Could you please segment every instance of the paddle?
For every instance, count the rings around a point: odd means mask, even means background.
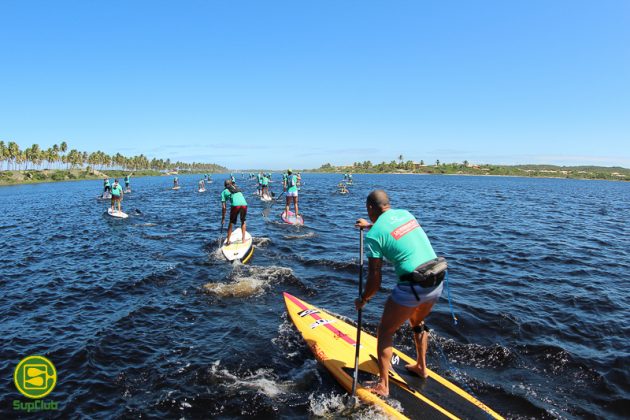
[[[273,204],[279,200],[285,192],[283,191],[276,199],[272,200],[271,201],[271,205],[263,210],[262,213],[263,217],[268,218],[272,207],[273,207]]]
[[[354,399],[356,392],[356,388],[358,381],[359,355],[360,357],[360,342],[362,323],[362,309],[358,310],[357,330],[355,358],[355,363],[353,376],[352,393],[352,398]],[[360,269],[359,276],[359,298],[362,298],[363,288],[363,228],[360,228],[360,261],[359,265]]]
[[[221,245],[222,235],[224,223],[223,220],[221,224],[220,235],[218,239],[218,244],[219,248]]]

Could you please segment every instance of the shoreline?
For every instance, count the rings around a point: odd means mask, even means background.
[[[174,176],[157,171],[149,170],[142,170],[137,172],[129,171],[90,171],[73,169],[75,170],[32,170],[10,171],[0,171],[0,187],[37,184],[78,181],[88,181],[103,180],[106,176],[110,179],[119,178],[123,178],[128,173],[132,173],[132,179],[157,176]],[[200,174],[207,172],[188,172],[182,173],[176,176]]]
[[[0,171],[0,187],[9,186],[76,181],[101,180],[105,177],[111,178],[123,178],[126,172],[122,171],[108,171],[115,174],[109,174],[105,172],[96,171],[89,173],[84,170],[28,170],[24,171]],[[477,174],[437,173],[391,172],[360,172],[352,175],[395,175],[408,176],[412,175],[421,176],[456,176],[479,177],[500,177],[534,179],[557,179],[591,181],[630,182],[630,179],[569,177],[563,176],[532,176],[508,174],[504,175],[496,174]],[[137,178],[159,176],[175,176],[173,175],[148,170],[137,173],[132,173],[133,178]],[[335,172],[303,171],[303,173],[343,175],[343,172]],[[206,172],[188,172],[186,173],[181,173],[177,176],[201,174]],[[64,177],[55,179],[54,175],[62,174]],[[12,174],[8,181],[5,176],[8,172]],[[38,178],[34,177],[33,174],[41,174]],[[24,180],[24,174],[28,175]],[[43,174],[45,178],[40,178]]]

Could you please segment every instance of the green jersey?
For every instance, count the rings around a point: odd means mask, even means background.
[[[265,176],[263,176],[261,180],[262,187],[263,186],[268,186],[269,182],[269,178],[268,178]]]
[[[104,182],[104,186],[108,187],[109,185],[110,187],[110,183],[109,180],[105,180]]]
[[[111,193],[114,196],[120,196],[122,192],[122,188],[120,184],[116,184],[112,186]]]
[[[241,192],[231,193],[226,187],[221,194],[221,202],[225,202],[229,200],[231,206],[247,206],[247,202],[246,202],[245,198]]]
[[[297,184],[297,176],[295,175],[291,175],[287,177],[287,192],[292,193],[292,192],[296,192],[298,191]]]
[[[412,272],[420,265],[437,257],[426,234],[412,214],[406,210],[396,209],[390,209],[382,214],[377,220],[366,235],[367,254],[368,258],[384,258],[393,264],[398,277]]]
[[[129,183],[130,181],[130,177],[128,174],[124,179],[125,183]]]

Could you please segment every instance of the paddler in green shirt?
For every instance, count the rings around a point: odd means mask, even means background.
[[[374,190],[367,196],[366,207],[371,223],[364,219],[357,219],[356,226],[370,231],[366,234],[367,255],[369,262],[368,278],[363,296],[355,300],[355,307],[359,310],[376,294],[381,285],[382,274],[381,270],[384,258],[393,264],[398,281],[386,303],[378,329],[378,356],[380,379],[368,387],[372,392],[384,396],[389,394],[388,377],[393,349],[393,335],[405,321],[409,320],[413,332],[417,353],[416,363],[406,365],[407,369],[423,378],[428,376],[426,369],[426,354],[428,343],[428,331],[423,322],[442,293],[443,286],[442,282],[446,274],[446,262],[442,259],[443,264],[438,267],[438,260],[426,234],[412,214],[405,210],[391,208],[387,194],[381,190]],[[443,268],[441,272],[434,271]]]
[[[130,191],[130,176],[133,174],[131,173],[129,174],[127,174],[124,179],[125,183],[125,189],[128,191]]]
[[[221,194],[222,212],[221,227],[224,224],[226,211],[226,202],[229,200],[231,208],[230,209],[230,217],[227,232],[227,238],[226,245],[229,245],[233,226],[237,221],[237,217],[240,216],[242,235],[243,240],[246,234],[246,226],[247,204],[244,196],[241,191],[232,181],[228,179],[224,183],[225,188]]]
[[[118,204],[118,212],[121,212],[121,203],[123,196],[123,190],[121,185],[119,184],[117,179],[115,179],[111,189],[111,208],[114,212],[116,203]]]
[[[297,221],[298,213],[298,187],[297,189],[298,180],[297,176],[292,174],[292,170],[290,168],[287,172],[287,180],[285,185],[286,195],[285,213],[288,217],[290,207],[290,203],[293,202],[295,211],[295,216]]]
[[[107,178],[105,178],[104,183],[104,193],[107,193],[111,189],[109,179]]]

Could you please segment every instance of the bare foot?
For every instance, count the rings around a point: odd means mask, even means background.
[[[369,391],[380,396],[384,397],[388,397],[389,393],[389,390],[379,381],[369,381],[364,384],[365,388]]]
[[[226,241],[226,246],[228,246],[232,243],[230,241]]]
[[[413,363],[415,364],[408,364],[405,366],[407,370],[414,373],[420,377],[425,379],[428,378],[429,374],[417,364]]]

